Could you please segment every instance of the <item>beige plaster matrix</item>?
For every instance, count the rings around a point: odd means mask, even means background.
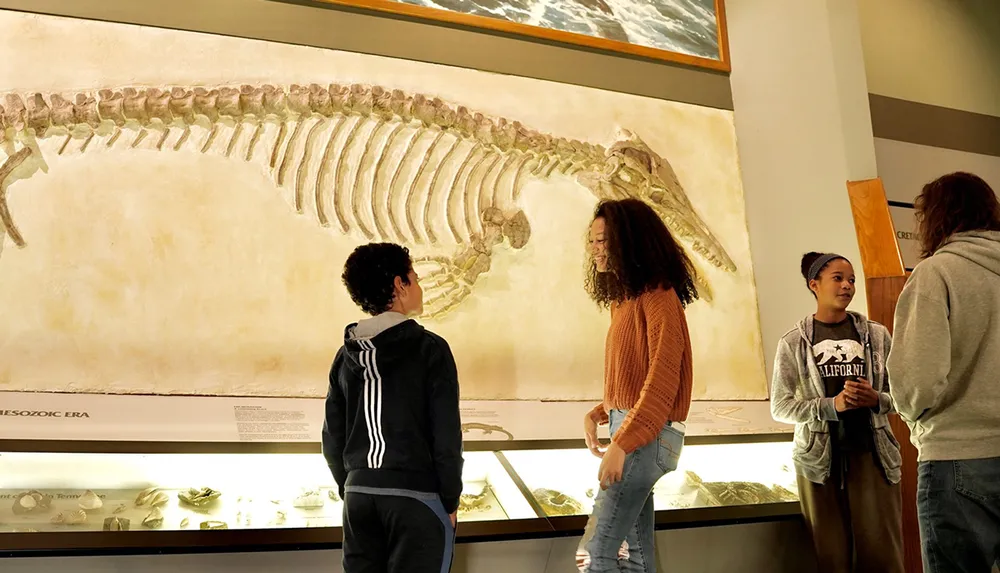
[[[467,398],[578,398],[599,396],[600,362],[592,357],[607,324],[580,294],[585,218],[598,198],[637,197],[652,205],[704,268],[701,291],[716,313],[733,304],[733,281],[753,293],[744,244],[728,248],[690,199],[671,163],[630,128],[650,126],[627,116],[593,129],[577,129],[525,109],[525,103],[551,111],[555,103],[510,86],[520,106],[484,97],[489,91],[443,88],[478,77],[523,84],[524,80],[329,51],[119,25],[0,13],[14,31],[3,50],[39,57],[69,42],[90,52],[84,73],[71,61],[55,65],[63,72],[23,67],[1,79],[0,218],[8,249],[0,255],[0,276],[15,277],[38,299],[22,310],[24,321],[8,329],[0,355],[13,358],[0,377],[12,389],[319,395],[341,326],[355,316],[335,278],[344,256],[356,245],[371,240],[399,242],[413,249],[426,292],[426,322],[454,342]],[[567,316],[562,340],[529,343],[532,331],[553,318],[521,304],[538,280],[575,293],[559,303],[536,299],[551,310],[575,310],[582,317]],[[52,364],[32,366],[20,357],[61,348]],[[285,212],[255,190],[268,184],[287,200]],[[47,208],[31,187],[50,190],[54,202]],[[584,106],[593,90],[571,88]],[[277,317],[290,296],[297,307]],[[557,92],[570,87],[533,81]],[[251,173],[264,173],[265,181],[248,182]]]

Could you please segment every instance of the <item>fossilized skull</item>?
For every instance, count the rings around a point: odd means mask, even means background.
[[[678,237],[691,243],[694,250],[705,257],[714,265],[731,272],[736,270],[736,266],[693,207],[670,163],[654,151],[640,138],[631,131],[619,127],[617,140],[607,151],[603,168],[584,171],[577,176],[579,182],[590,189],[601,199],[637,198],[650,205]]]

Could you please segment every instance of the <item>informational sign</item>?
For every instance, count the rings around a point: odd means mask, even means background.
[[[920,260],[920,252],[919,237],[917,233],[917,225],[914,206],[908,203],[890,202],[889,207],[891,216],[895,230],[896,237],[904,265],[907,270],[912,270]]]
[[[58,440],[91,441],[315,443],[320,442],[324,418],[324,399],[74,394],[58,393],[0,392],[0,440]],[[460,405],[464,441],[582,440],[583,418],[597,403],[573,401],[462,401]],[[789,432],[792,426],[773,422],[767,401],[723,402],[705,401],[693,403],[686,424],[686,435],[726,435]],[[607,438],[607,427],[601,427],[600,435]]]

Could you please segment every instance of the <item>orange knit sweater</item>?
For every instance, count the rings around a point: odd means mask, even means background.
[[[629,413],[612,440],[628,453],[653,441],[668,421],[685,421],[690,408],[692,385],[692,353],[684,309],[674,290],[656,289],[613,306],[611,322],[606,343],[604,401],[591,411],[591,418],[600,424],[607,423],[609,409],[628,409]]]

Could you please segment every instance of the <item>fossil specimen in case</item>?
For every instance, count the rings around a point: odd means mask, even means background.
[[[442,316],[471,295],[479,278],[490,269],[496,248],[504,244],[517,251],[529,244],[532,223],[520,205],[521,190],[529,181],[571,177],[599,198],[639,198],[651,206],[677,235],[709,264],[733,273],[736,265],[691,204],[671,165],[634,134],[623,129],[609,147],[544,134],[511,119],[490,117],[428,96],[362,84],[276,87],[272,85],[108,89],[70,94],[7,94],[0,103],[0,143],[9,136],[0,168],[0,225],[19,248],[27,244],[6,204],[6,179],[18,168],[28,177],[47,161],[34,138],[60,141],[55,156],[124,149],[211,154],[262,165],[277,186],[291,191],[294,210],[314,216],[319,225],[364,238],[447,250],[417,259],[427,294],[426,316]],[[711,291],[702,283],[702,296],[710,301]]]
[[[583,513],[583,507],[581,503],[575,499],[558,491],[544,488],[532,490],[532,494],[544,511],[546,515],[557,516],[578,515]]]
[[[65,513],[61,512],[54,516],[50,521],[54,524],[77,525],[81,525],[86,523],[88,518],[87,514],[84,510],[80,509]]]
[[[161,510],[157,507],[153,507],[149,514],[142,520],[142,525],[148,528],[157,529],[161,527],[164,520],[164,516]]]
[[[130,520],[126,518],[122,518],[115,516],[105,518],[103,525],[103,530],[108,531],[127,531],[130,527]]]
[[[137,507],[141,507],[147,504],[153,497],[153,496],[159,492],[159,487],[150,487],[141,491],[137,496],[135,500],[135,504]]]
[[[21,493],[16,495],[13,503],[12,510],[15,515],[20,515],[46,511],[50,508],[52,498],[49,494],[44,494],[36,490]]]
[[[212,504],[221,496],[221,492],[205,487],[199,489],[191,488],[178,493],[178,498],[183,502],[189,505],[197,507],[203,507]]]
[[[103,507],[103,502],[99,496],[94,492],[88,489],[78,500],[78,504],[81,509],[89,511],[93,511]]]

